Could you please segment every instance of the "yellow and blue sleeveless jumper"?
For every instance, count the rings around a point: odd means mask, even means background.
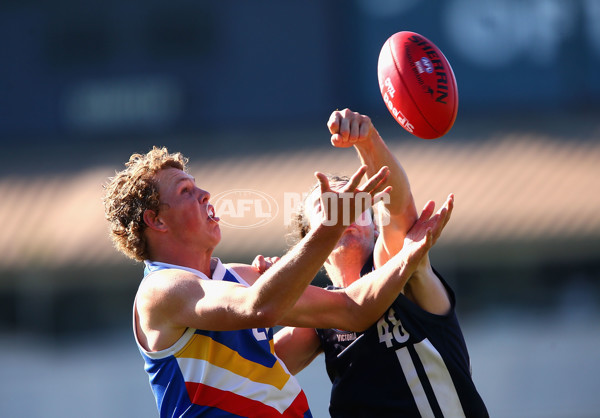
[[[273,329],[246,329],[234,331],[209,331],[189,328],[175,344],[167,349],[155,352],[146,351],[135,338],[144,361],[150,384],[156,399],[160,417],[312,417],[306,397],[299,384],[274,353]],[[242,278],[215,258],[216,262],[212,280],[224,280],[248,285]],[[190,271],[202,279],[209,280],[202,272],[184,267],[146,261],[145,276],[162,269],[175,268]]]

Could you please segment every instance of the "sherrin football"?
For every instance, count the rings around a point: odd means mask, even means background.
[[[458,107],[458,92],[455,77],[449,62],[437,46],[423,36],[413,32],[404,31],[393,34],[383,45],[378,59],[378,78],[380,90],[387,108],[400,125],[415,136],[425,139],[439,138],[447,133],[452,127],[456,118]]]

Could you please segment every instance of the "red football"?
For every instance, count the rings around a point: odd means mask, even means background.
[[[426,139],[434,139],[442,136],[450,130],[456,118],[458,107],[458,92],[455,77],[450,64],[438,47],[422,35],[407,30],[393,34],[384,44],[379,55],[378,68],[378,77],[381,94],[390,112],[402,127],[415,136]]]

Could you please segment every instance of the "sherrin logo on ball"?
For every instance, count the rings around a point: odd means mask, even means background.
[[[437,46],[423,36],[413,32],[403,31],[395,34],[386,40],[380,52],[378,64],[378,77],[380,90],[385,104],[392,115],[401,126],[415,136],[425,139],[439,138],[447,133],[453,125],[456,118],[458,107],[458,92],[455,77],[449,62]]]

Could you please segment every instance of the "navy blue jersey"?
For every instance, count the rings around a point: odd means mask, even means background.
[[[399,296],[381,319],[362,334],[333,329],[317,330],[325,355],[327,371],[333,384],[330,403],[330,415],[334,417],[489,417],[488,412],[471,378],[469,354],[455,312],[455,296],[448,284],[439,276],[447,291],[451,302],[451,311],[446,315],[435,315],[423,310],[403,295]]]

